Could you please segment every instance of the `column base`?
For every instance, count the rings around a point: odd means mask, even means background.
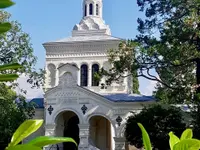
[[[115,142],[115,150],[125,150],[125,141],[126,141],[124,137],[116,137],[114,138]]]

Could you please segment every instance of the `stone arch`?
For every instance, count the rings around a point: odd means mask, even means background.
[[[55,128],[55,136],[64,137],[69,137],[73,138],[76,142],[78,144],[80,143],[79,132],[80,134],[79,127],[80,121],[79,117],[80,118],[76,112],[73,110],[66,109],[62,111],[58,111],[55,120],[56,127]],[[66,149],[66,147],[73,150],[75,145],[67,143],[63,142],[65,143],[59,143],[58,146],[60,148]]]
[[[99,30],[100,28],[98,24],[94,23],[93,23],[91,27],[91,29],[95,30]]]
[[[89,6],[89,15],[93,15],[94,13],[94,8],[93,3],[90,3]]]
[[[84,22],[81,26],[81,29],[84,30],[89,30],[89,26],[85,23]]]
[[[86,63],[84,64],[85,63],[81,64],[80,69],[80,80],[81,78],[80,85],[83,86],[88,86],[88,81],[89,67]]]
[[[115,126],[113,126],[112,122],[109,118],[108,116],[101,114],[92,114],[94,115],[89,115],[91,116],[87,118],[90,125],[89,132],[89,144],[91,144],[93,146],[98,148],[99,149],[113,149],[115,142],[113,138],[116,134],[115,135],[116,129],[115,131]]]
[[[70,65],[77,67],[78,69],[78,65],[74,62],[73,62],[69,64],[72,64]]]
[[[95,73],[98,73],[100,69],[100,65],[98,63],[94,63],[93,65],[92,63],[92,68],[90,69],[92,69],[91,73],[92,81],[91,85],[94,86],[99,86],[99,81],[97,81],[95,77]]]
[[[84,121],[83,122],[83,117],[79,112],[72,108],[62,108],[64,109],[60,109],[56,111],[52,117],[52,121],[50,122],[55,123],[56,123],[57,120],[60,115],[65,112],[69,111],[74,112],[78,117],[81,125]]]
[[[48,79],[49,77],[49,84],[52,88],[53,87],[55,86],[56,74],[56,66],[55,65],[51,63],[50,65],[49,63],[47,68],[48,68],[49,75]]]
[[[61,63],[57,66],[60,67],[65,64],[63,63]]]
[[[94,113],[92,114],[87,116],[86,121],[88,124],[89,122],[89,121],[92,117],[99,116],[106,118],[109,122],[110,120],[110,122],[112,125],[113,126],[115,135],[114,136],[118,135],[117,134],[116,125],[115,127],[115,122],[113,122],[111,118],[108,116],[102,113]]]

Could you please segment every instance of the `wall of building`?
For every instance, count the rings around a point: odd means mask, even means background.
[[[44,136],[45,134],[45,121],[42,126],[35,132],[25,139],[23,142],[26,143],[31,140],[35,138],[36,137],[40,136]],[[44,119],[45,118],[44,115],[44,109],[37,109],[36,107],[35,113],[35,117],[34,115],[33,119]]]

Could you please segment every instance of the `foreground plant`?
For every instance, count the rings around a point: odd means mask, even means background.
[[[171,150],[199,150],[200,148],[200,140],[192,138],[193,137],[193,133],[191,129],[186,129],[182,134],[180,138],[179,138],[172,132],[169,133],[169,137],[170,137],[169,141],[170,147]],[[140,128],[142,132],[142,138],[145,150],[152,150],[151,142],[149,136],[147,132],[141,123],[138,123],[138,125]]]
[[[11,139],[11,141],[6,149],[7,150],[42,150],[43,147],[49,145],[56,144],[64,142],[70,142],[74,143],[77,147],[77,143],[71,138],[63,137],[55,137],[43,136],[37,137],[34,139],[30,141],[26,144],[18,144],[21,142],[30,135],[38,130],[41,126],[43,124],[43,120],[28,120],[26,121],[20,125],[18,129],[16,130]]]

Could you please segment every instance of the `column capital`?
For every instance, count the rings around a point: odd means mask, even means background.
[[[115,142],[125,142],[127,140],[123,137],[114,137]]]
[[[90,125],[88,124],[80,124],[78,125],[80,129],[88,129],[89,130]]]
[[[56,124],[46,124],[45,127],[45,136],[54,136],[55,132]]]
[[[45,129],[54,129],[56,126],[55,122],[54,124],[47,124],[45,125]]]

